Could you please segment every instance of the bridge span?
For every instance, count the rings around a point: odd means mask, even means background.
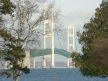
[[[33,49],[31,50],[30,51],[30,56],[32,57],[36,57],[41,56],[48,55],[52,53],[52,49]],[[55,48],[54,51],[55,54],[58,54],[66,57],[69,58],[71,57],[71,52],[66,51],[66,50]]]
[[[30,50],[26,50],[26,57],[24,58],[25,60],[24,60],[24,65],[29,67],[29,68],[35,68],[37,66],[35,65],[36,63],[35,62],[36,62],[36,60],[35,57],[46,56],[46,55],[51,55],[52,52],[52,49],[30,49]],[[68,52],[67,50],[64,50],[64,49],[58,49],[58,48],[56,48],[54,49],[54,54],[57,54],[65,57],[68,58],[68,61],[67,61],[67,67],[69,67],[69,62],[71,60],[71,52]],[[46,58],[43,58],[43,66],[45,69],[47,66],[46,66],[47,65],[46,63],[48,63],[46,62]],[[52,59],[51,59],[51,63],[52,63]],[[53,60],[55,64],[55,60]],[[53,68],[55,68],[55,66]],[[51,64],[52,65],[52,64]],[[52,67],[52,66],[51,66]]]
[[[49,55],[50,53],[51,57],[51,67],[54,67],[55,65],[55,54],[58,54],[66,57],[69,58],[71,57],[71,52],[74,51],[75,51],[75,36],[74,38],[75,34],[74,27],[70,26],[68,26],[67,30],[66,28],[67,32],[67,38],[66,36],[67,45],[67,51],[62,49],[55,48],[55,37],[56,31],[55,33],[56,26],[55,28],[56,24],[54,17],[54,13],[55,9],[53,8],[52,7],[51,15],[51,19],[47,19],[49,20],[43,22],[43,34],[44,32],[43,40],[43,48],[41,49],[31,49],[28,51],[26,51],[26,59],[25,64],[28,65],[30,64],[29,58],[32,57],[32,58],[40,56],[43,56],[44,60],[43,58],[43,65],[45,68],[46,64],[46,59],[45,55]],[[69,67],[69,63],[70,59],[68,59],[67,64],[68,68]],[[51,49],[46,48],[49,47],[46,45],[50,44],[51,42],[51,46],[49,48]],[[33,60],[33,67],[35,67],[35,60]],[[46,10],[45,8],[44,15],[46,18]],[[27,61],[28,58],[28,63]]]

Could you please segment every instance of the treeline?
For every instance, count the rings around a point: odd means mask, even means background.
[[[84,31],[82,33],[78,33],[79,38],[79,42],[82,46],[82,52],[83,54],[81,55],[76,53],[72,53],[74,54],[71,56],[75,58],[73,59],[76,63],[76,66],[80,68],[81,72],[85,75],[92,76],[98,76],[102,77],[103,75],[103,77],[108,76],[108,0],[106,0],[101,3],[99,8],[96,8],[96,11],[94,17],[91,18],[89,22],[84,24]]]

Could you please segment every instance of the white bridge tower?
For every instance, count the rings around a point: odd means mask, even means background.
[[[70,52],[74,52],[75,50],[75,30],[73,26],[68,26],[67,33],[67,50]],[[67,67],[70,67],[70,60],[71,61],[73,60],[70,58],[68,58],[67,65]],[[71,67],[74,67],[74,65],[72,61],[72,65]]]
[[[47,41],[46,40],[50,38],[51,40],[51,47],[52,51],[51,58],[51,67],[54,67],[54,11],[53,13],[54,8],[52,8],[51,12],[48,12],[51,14],[51,18],[49,18],[49,19],[44,21],[44,49],[47,49],[46,44]],[[44,55],[43,60],[43,67],[46,67],[46,57]],[[46,18],[46,11],[44,11],[44,15]]]

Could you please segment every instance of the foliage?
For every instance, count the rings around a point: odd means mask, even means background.
[[[10,34],[12,33],[7,32],[9,31],[3,28],[0,28],[0,36],[4,39],[5,43],[5,47],[2,51],[1,49],[2,52],[0,52],[0,60],[3,61],[4,60],[6,62],[8,62],[8,66],[7,64],[6,67],[4,62],[2,64],[4,65],[2,65],[4,68],[5,69],[0,72],[2,74],[0,75],[5,75],[6,76],[7,74],[7,77],[12,76],[14,73],[14,78],[19,76],[20,73],[18,72],[22,72],[27,73],[29,72],[29,69],[25,66],[24,68],[23,65],[23,58],[25,57],[24,52],[24,51],[21,46],[22,45],[16,45],[19,43],[17,41],[19,40],[17,39]]]
[[[10,0],[0,0],[0,4],[1,2],[0,7],[0,11],[1,9],[0,13],[3,14],[8,14],[6,13],[12,14],[13,10],[14,10],[15,6]]]
[[[26,67],[22,67],[23,59],[25,57],[24,52],[21,46],[22,45],[17,45],[18,43],[18,41],[21,42],[22,42],[22,41],[18,39],[13,36],[12,36],[11,32],[4,27],[1,26],[3,25],[3,21],[1,16],[0,21],[1,24],[2,23],[1,25],[0,23],[0,37],[2,37],[4,40],[4,45],[3,43],[4,48],[1,50],[0,51],[0,60],[3,68],[4,68],[0,73],[0,75],[10,77],[8,76],[13,76],[13,78],[15,78],[19,76],[19,74],[21,71],[25,73],[29,73],[29,69]],[[2,5],[1,6],[1,11],[0,13],[3,14],[12,14],[13,11],[15,7],[10,1],[11,0],[1,0]],[[6,67],[5,62],[9,63],[8,64]],[[14,77],[13,75],[14,73]],[[18,63],[19,62],[21,63]]]
[[[108,42],[107,43],[108,38],[108,0],[107,1],[102,3],[99,8],[96,9],[95,16],[92,18],[91,18],[89,22],[84,25],[84,30],[81,34],[79,40],[79,41],[82,45],[82,49],[83,55],[81,57],[81,63],[80,61],[81,67],[80,65],[81,70],[84,75],[99,76],[108,76],[108,50],[107,52],[108,46],[107,48],[108,44],[107,46]]]
[[[72,57],[72,61],[75,63],[75,67],[79,67],[80,65],[81,60],[81,56],[80,53],[74,52],[72,52],[71,57]]]

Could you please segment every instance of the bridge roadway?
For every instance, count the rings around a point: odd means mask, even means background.
[[[46,55],[48,55],[52,53],[52,49],[33,49],[31,50],[30,51],[30,56],[32,57],[36,57]],[[55,54],[58,54],[66,57],[69,58],[71,57],[71,53],[65,50],[56,48],[54,50]]]

